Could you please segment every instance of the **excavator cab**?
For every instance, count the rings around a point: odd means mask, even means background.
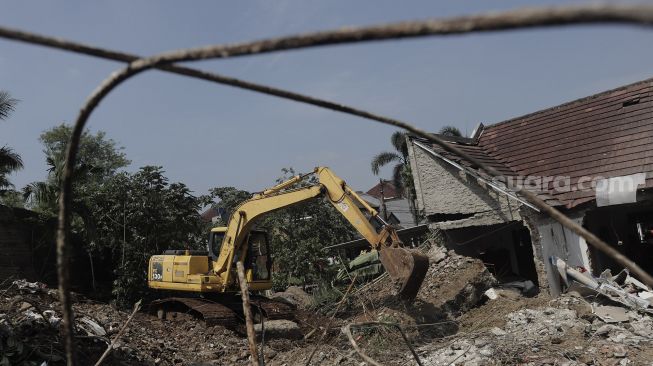
[[[249,243],[246,257],[244,262],[246,271],[248,275],[248,282],[253,283],[251,282],[271,281],[272,260],[270,254],[269,243],[268,236],[266,232],[255,230],[249,233],[248,242]]]
[[[210,258],[214,260],[219,256],[221,247],[223,242],[226,231],[226,227],[218,227],[211,229],[209,237],[208,248],[207,247]]]
[[[251,230],[248,235],[246,249],[247,247],[246,256],[243,262],[248,286],[253,289],[269,289],[272,285],[272,260],[270,255],[269,238],[267,232],[259,230]],[[209,256],[212,260],[216,260],[219,255],[227,229],[226,227],[216,227],[211,230],[208,245]]]

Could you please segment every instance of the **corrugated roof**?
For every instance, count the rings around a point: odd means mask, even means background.
[[[469,145],[458,142],[450,142],[485,163],[496,168],[507,176],[569,177],[571,191],[553,189],[553,183],[549,183],[540,193],[570,208],[595,199],[594,189],[576,190],[575,185],[581,177],[614,177],[642,173],[647,173],[646,188],[653,188],[653,78],[632,84],[485,127],[477,141]],[[447,153],[447,157],[454,157]]]
[[[386,200],[386,208],[390,214],[394,214],[399,221],[400,225],[405,228],[415,226],[413,216],[411,212],[408,200],[404,198],[394,198],[396,199]],[[381,201],[375,197],[367,193],[357,192],[359,196],[374,208],[378,210],[381,204]]]

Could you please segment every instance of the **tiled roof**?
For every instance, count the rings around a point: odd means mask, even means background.
[[[581,177],[614,177],[646,172],[646,188],[653,188],[653,78],[643,81],[485,127],[478,138],[470,143],[450,142],[466,152],[507,175],[546,177],[569,177],[571,190],[554,190],[552,181],[545,185],[540,193],[569,208],[594,200],[596,195],[593,189],[575,190],[576,184]],[[445,156],[460,160],[452,155],[438,149]]]
[[[387,199],[400,197],[400,195],[392,182],[383,179],[383,186],[381,186],[381,182],[378,183],[373,187],[366,192],[368,194],[380,200],[382,196],[381,193],[383,187],[383,196]]]

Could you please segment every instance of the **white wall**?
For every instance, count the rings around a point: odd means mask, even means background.
[[[568,265],[574,267],[583,267],[590,271],[590,265],[587,244],[584,239],[554,220],[549,218],[539,218],[536,222],[539,238],[531,238],[535,244],[536,240],[541,246],[542,260],[545,266],[547,278],[550,290],[551,296],[557,296],[561,293],[560,276],[556,268],[550,262],[549,257],[555,256],[567,262]],[[583,213],[579,213],[571,217],[576,223],[582,225],[583,217]]]

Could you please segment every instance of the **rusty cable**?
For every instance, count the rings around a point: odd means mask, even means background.
[[[76,157],[82,131],[93,110],[120,83],[141,72],[175,62],[219,58],[225,58],[328,45],[441,35],[445,35],[579,24],[615,23],[648,26],[653,25],[653,7],[645,5],[618,5],[601,4],[561,7],[520,9],[469,16],[398,23],[356,28],[349,28],[268,39],[237,44],[211,46],[168,52],[150,58],[135,60],[127,67],[111,74],[89,97],[79,112],[66,153],[66,164],[62,182],[57,233],[57,259],[59,286],[64,320],[64,335],[68,365],[74,365],[73,315],[69,292],[69,273],[66,241],[70,225],[69,213],[72,196],[72,170]],[[648,284],[653,286],[653,278],[640,267],[619,252],[548,204],[532,192],[514,187],[495,169],[484,164],[457,148],[430,134],[407,123],[345,106],[337,110],[401,128],[426,139],[461,157],[505,183],[553,218],[581,236],[589,243],[605,253],[630,270]],[[31,43],[43,44],[34,39]],[[4,33],[0,37],[11,38]]]

